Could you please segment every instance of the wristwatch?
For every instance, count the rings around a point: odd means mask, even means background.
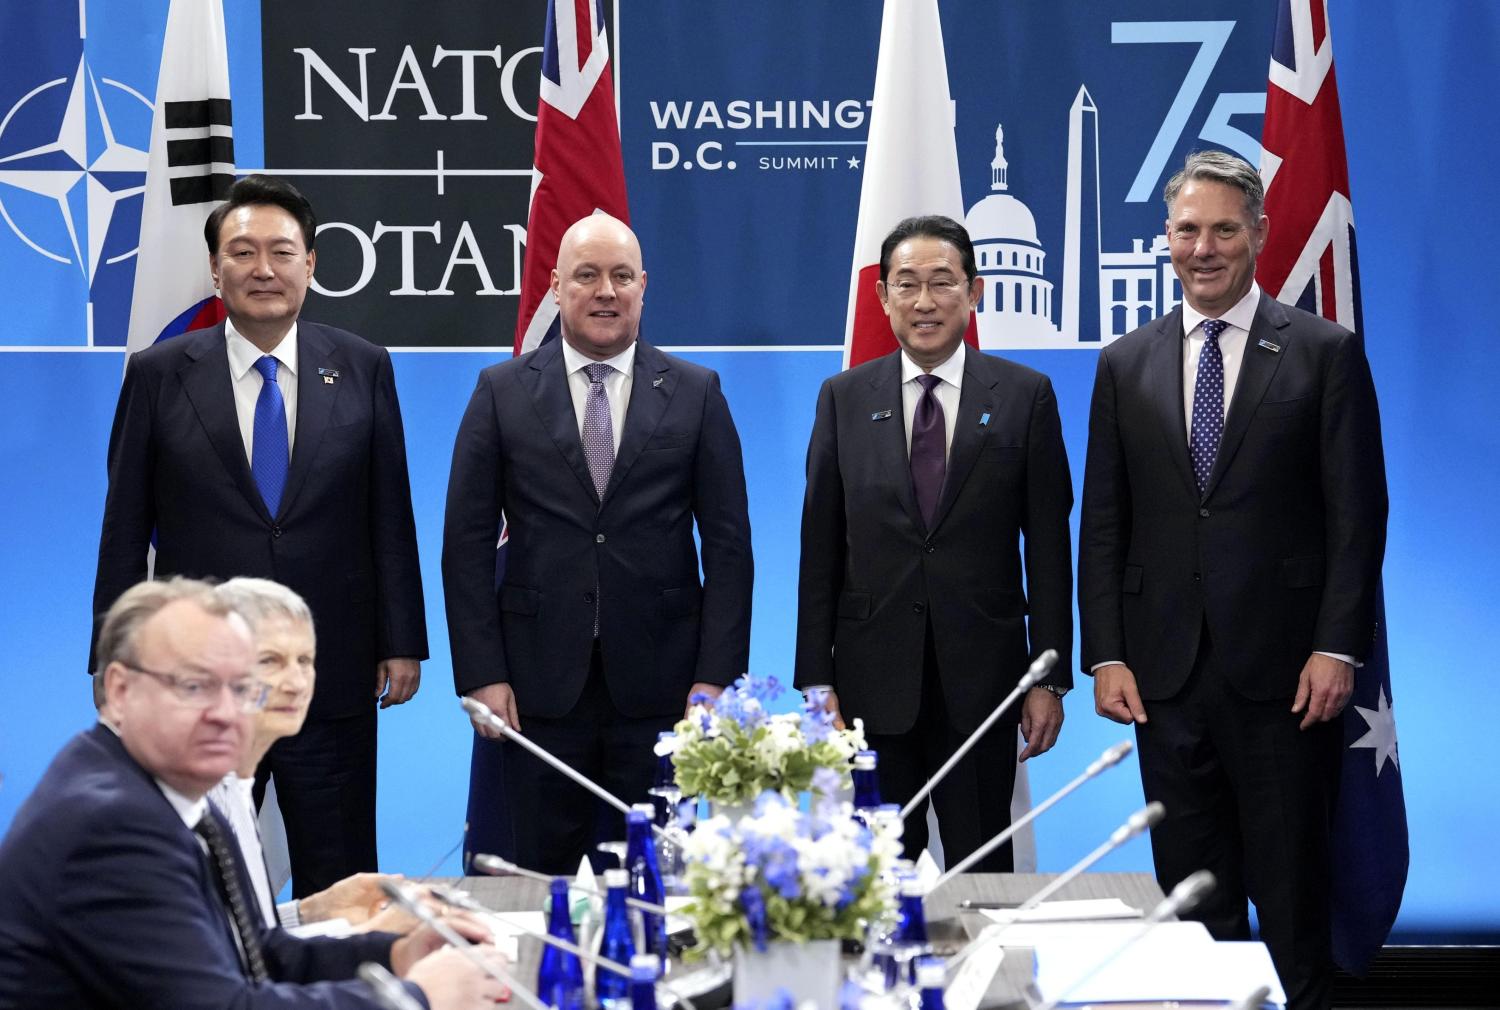
[[[1042,683],[1035,686],[1052,694],[1060,700],[1068,693],[1068,689],[1054,684]]]

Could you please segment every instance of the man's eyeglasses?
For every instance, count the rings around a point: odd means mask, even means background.
[[[924,287],[934,301],[952,301],[962,296],[968,287],[962,279],[945,276],[940,276],[923,281],[919,281],[912,278],[900,278],[887,282],[886,289],[893,300],[903,303],[915,303]]]
[[[121,662],[126,669],[149,676],[166,686],[182,705],[196,709],[207,709],[215,704],[222,691],[227,690],[236,706],[243,713],[255,713],[263,708],[269,696],[269,685],[253,678],[224,681],[208,676],[181,676],[159,672]]]

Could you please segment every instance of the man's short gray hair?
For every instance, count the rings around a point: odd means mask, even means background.
[[[262,578],[236,577],[218,586],[216,592],[223,600],[246,620],[254,634],[258,634],[261,624],[269,619],[280,618],[313,626],[313,617],[309,606],[299,594],[278,582]]]
[[[229,602],[220,597],[215,587],[201,580],[176,576],[166,579],[139,583],[122,593],[106,614],[99,635],[96,651],[99,674],[113,661],[133,666],[138,663],[138,638],[141,627],[153,616],[168,605],[178,601],[191,602],[210,615],[227,618],[236,612]]]
[[[1163,197],[1170,218],[1176,198],[1188,181],[1212,181],[1230,186],[1241,191],[1244,196],[1246,212],[1252,222],[1258,222],[1264,211],[1264,187],[1259,173],[1245,159],[1216,150],[1205,150],[1190,153],[1185,160],[1184,167],[1169,179],[1163,191]]]

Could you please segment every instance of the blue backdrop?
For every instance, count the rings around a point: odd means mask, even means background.
[[[1500,233],[1500,210],[1485,177],[1500,157],[1494,121],[1500,8],[1488,1],[1332,0],[1330,12],[1345,120],[1369,351],[1382,404],[1392,513],[1385,574],[1396,712],[1411,830],[1412,868],[1399,934],[1500,934],[1500,881],[1487,846],[1500,827],[1500,802],[1486,772],[1500,687],[1486,665],[1500,650],[1493,600],[1500,545],[1482,514],[1500,494],[1500,412],[1483,366],[1497,339],[1489,236]],[[719,371],[744,439],[757,564],[752,667],[789,677],[802,460],[818,383],[838,367],[858,179],[881,4],[702,3],[621,4],[618,46],[623,140],[632,209],[653,281],[644,323],[651,338]],[[132,248],[140,198],[124,196],[109,215],[88,182],[67,191],[74,232],[55,201],[5,159],[54,139],[82,49],[91,79],[88,160],[96,159],[111,135],[121,161],[91,165],[99,189],[126,192],[140,180],[130,148],[144,150],[167,0],[89,0],[81,32],[70,5],[5,4],[0,17],[0,411],[4,698],[0,711],[0,830],[61,742],[93,717],[83,672],[107,437],[122,365],[119,349],[89,347],[89,299],[96,345],[112,342],[133,261],[111,259]],[[966,205],[988,196],[997,125],[1004,125],[1010,194],[1030,208],[1056,302],[1043,337],[1000,331],[986,342],[1054,377],[1075,477],[1081,476],[1094,355],[1076,345],[1100,333],[1060,326],[1070,287],[1062,273],[1068,114],[1081,86],[1097,108],[1102,248],[1147,255],[1161,218],[1154,141],[1166,135],[1165,166],[1210,133],[1241,151],[1260,133],[1244,96],[1264,89],[1272,4],[1223,3],[1223,21],[1202,21],[1204,3],[1140,0],[1091,15],[1077,5],[944,1]],[[503,325],[483,320],[445,351],[397,351],[434,652],[418,699],[381,716],[380,841],[384,867],[422,874],[459,841],[471,738],[452,696],[437,560],[450,447],[473,377],[512,337]],[[262,10],[253,0],[225,0],[239,166],[263,167],[273,121],[262,114]],[[1057,870],[1085,852],[1141,801],[1132,765],[1040,820],[1040,868]],[[1093,714],[1086,683],[1067,703],[1068,720],[1057,750],[1032,766],[1034,794],[1047,794],[1122,733]],[[1179,122],[1166,113],[1204,58],[1210,63]],[[1148,869],[1141,844],[1112,858],[1106,869]],[[397,49],[384,51],[371,102],[382,102]],[[529,165],[529,146],[505,151],[505,168]],[[397,347],[415,343],[372,326],[367,334]],[[24,167],[68,170],[56,153]],[[749,125],[737,126],[732,102],[745,101]],[[495,44],[454,34],[449,47]],[[91,248],[88,229],[107,229],[106,242]],[[1147,199],[1132,199],[1137,177],[1146,177]]]

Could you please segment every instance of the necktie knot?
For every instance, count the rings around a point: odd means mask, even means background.
[[[591,383],[603,383],[614,370],[613,366],[606,363],[598,362],[585,366],[585,371]]]
[[[942,380],[937,376],[927,373],[916,377],[918,382],[923,388],[925,392],[933,393]]]
[[[278,360],[272,355],[264,355],[254,363],[254,367],[261,375],[266,382],[274,384],[277,380]]]
[[[1202,322],[1202,328],[1208,340],[1216,340],[1223,332],[1229,324],[1223,320],[1217,319],[1209,319]]]

